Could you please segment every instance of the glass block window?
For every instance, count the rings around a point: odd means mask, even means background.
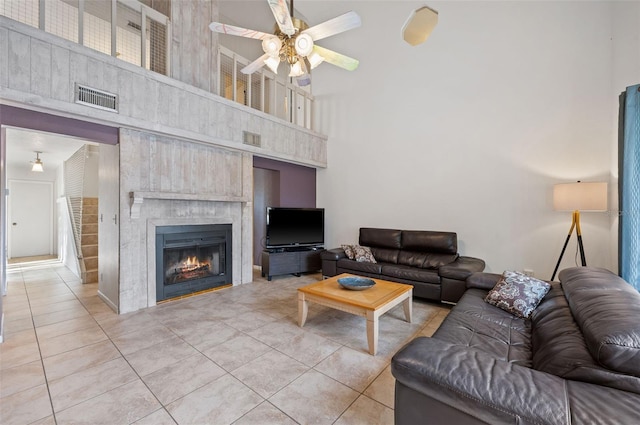
[[[145,67],[150,70],[165,75],[167,74],[167,26],[148,17],[146,19],[147,24],[146,29],[147,36],[146,43],[146,56]]]
[[[255,73],[251,75],[251,100],[250,105],[253,109],[262,110],[262,78],[260,73]]]
[[[111,2],[102,0],[84,0],[83,29],[83,44],[88,47],[111,56],[111,18],[112,14],[111,7]]]
[[[170,23],[169,18],[158,11],[135,0],[0,0],[0,15],[43,30],[47,32],[76,43],[80,43],[87,47],[108,55],[113,55],[128,62],[165,75],[169,72],[169,60],[167,56],[169,27]],[[167,5],[162,3],[163,9],[167,9]],[[112,46],[114,39],[116,46]]]
[[[248,75],[244,74],[240,71],[245,65],[238,63],[236,70],[236,102],[240,103],[244,105],[249,105],[248,91]]]
[[[234,62],[232,57],[222,54],[220,56],[220,86],[219,84],[220,91],[219,95],[229,100],[233,100],[233,76]]]
[[[276,80],[275,91],[275,108],[274,115],[282,119],[289,121],[290,116],[289,112],[288,99],[287,94],[288,90],[286,86],[283,82]]]
[[[45,31],[76,43],[79,42],[78,32],[79,24],[79,13],[78,0],[68,0],[64,1],[58,0],[47,0],[45,3]]]
[[[117,7],[116,44],[116,56],[120,59],[139,66],[142,66],[142,17],[141,13],[130,8],[118,2]]]
[[[264,82],[263,86],[264,90],[264,105],[263,112],[270,114],[273,114],[273,105],[272,107],[273,100],[275,83],[275,79],[266,74],[264,76]]]
[[[38,28],[39,26],[39,0],[0,0],[0,14],[7,17],[25,24]]]

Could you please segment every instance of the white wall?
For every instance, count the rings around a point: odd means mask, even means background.
[[[600,2],[428,2],[439,11],[439,25],[426,43],[413,48],[401,40],[400,29],[411,10],[425,3],[392,1],[314,2],[297,3],[304,13],[318,22],[354,9],[362,16],[363,27],[322,41],[320,45],[360,59],[360,66],[353,74],[325,64],[314,70],[314,94],[318,100],[319,131],[328,135],[328,169],[318,171],[318,205],[327,209],[327,246],[356,241],[360,226],[457,231],[460,253],[486,259],[488,271],[534,269],[536,277],[550,278],[571,222],[570,213],[552,211],[553,183],[577,181],[609,181],[612,168],[613,94],[621,90],[612,88],[612,3]],[[617,261],[611,255],[611,223],[607,213],[583,213],[582,228],[588,265],[614,268]],[[575,235],[560,268],[574,265]]]

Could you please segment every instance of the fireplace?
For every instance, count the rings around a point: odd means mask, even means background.
[[[232,224],[216,224],[214,225],[196,225],[156,226],[156,301],[160,301],[204,290],[232,284],[232,263],[231,259],[232,237]]]

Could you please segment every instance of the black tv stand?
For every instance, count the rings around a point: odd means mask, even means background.
[[[317,271],[321,269],[321,261],[320,254],[324,249],[323,247],[314,246],[310,247],[289,247],[263,250],[262,255],[262,277],[266,276],[268,281],[271,281],[272,275],[293,274],[299,277],[301,273]]]
[[[265,249],[270,253],[295,252],[312,251],[324,250],[324,248],[320,246],[294,246],[292,247],[270,248]]]

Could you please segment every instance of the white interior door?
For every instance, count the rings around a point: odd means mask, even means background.
[[[9,209],[8,220],[8,257],[13,258],[53,254],[53,186],[51,182],[47,182],[16,180],[9,180],[9,190],[8,205]]]
[[[98,234],[99,252],[99,296],[117,311],[119,304],[119,227],[120,223],[119,210],[119,145],[113,145],[101,144],[99,148],[99,222]]]

